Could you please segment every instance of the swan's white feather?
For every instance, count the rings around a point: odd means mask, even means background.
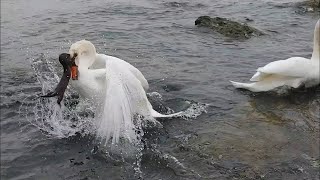
[[[257,71],[260,72],[260,79],[261,77],[262,76],[266,76],[272,74],[291,77],[306,77],[308,73],[307,69],[312,69],[312,63],[310,59],[308,59],[300,57],[291,57],[291,58],[284,60],[280,60],[272,62],[268,64],[263,67],[258,68]]]
[[[317,85],[320,81],[319,68],[320,58],[319,60],[320,26],[320,20],[318,20],[314,32],[314,44],[313,51],[311,59],[307,59],[302,57],[292,57],[288,59],[275,61],[268,64],[263,67],[258,68],[256,73],[252,77],[249,81],[253,81],[253,83],[243,83],[231,81],[232,85],[237,88],[247,89],[254,92],[268,91],[283,86],[288,86],[293,88],[297,88],[302,85],[309,87]]]
[[[267,74],[262,72],[256,72],[252,77],[250,80],[251,81],[260,81],[264,78],[270,75],[271,74]]]
[[[127,62],[123,60],[116,57],[110,56],[103,54],[96,54],[96,59],[94,63],[91,67],[92,68],[98,69],[101,68],[105,68],[107,59],[108,60],[110,61],[114,60],[117,61],[118,64],[121,64],[122,68],[124,68],[128,70],[139,80],[145,91],[146,91],[149,89],[149,85],[148,82],[140,71],[136,68]]]
[[[136,127],[134,121],[134,116],[138,114],[143,116],[146,118],[151,118],[150,116],[146,94],[138,79],[134,75],[131,71],[124,67],[125,63],[121,63],[117,60],[111,59],[106,60],[106,72],[105,76],[106,80],[106,88],[103,107],[102,112],[98,126],[97,132],[100,137],[104,137],[109,140],[112,136],[112,143],[118,143],[120,137],[125,137],[131,141],[135,140],[129,138],[135,137],[135,133]]]
[[[140,71],[128,63],[118,58],[100,54],[99,57],[98,63],[103,64],[100,60],[103,60],[105,65],[104,69],[95,69],[89,70],[95,74],[95,79],[101,79],[105,78],[105,89],[103,103],[103,107],[98,114],[100,114],[99,120],[97,126],[97,134],[99,137],[103,137],[107,140],[112,139],[112,143],[118,143],[120,137],[124,137],[132,141],[136,141],[131,137],[135,137],[136,129],[140,127],[141,123],[137,117],[137,115],[142,116],[145,120],[156,121],[154,118],[167,118],[180,116],[181,112],[167,115],[161,114],[155,111],[147,98],[145,89],[149,84]]]
[[[118,58],[96,53],[94,45],[91,42],[84,40],[72,44],[69,51],[71,58],[75,58],[76,65],[78,65],[78,71],[79,73],[78,80],[72,80],[71,84],[79,93],[81,97],[86,98],[92,101],[94,107],[96,108],[95,113],[96,119],[97,135],[107,142],[112,138],[112,143],[118,143],[121,136],[133,142],[137,139],[136,130],[141,128],[141,120],[147,120],[158,123],[154,118],[160,117],[167,118],[179,116],[181,115],[178,113],[167,115],[163,115],[155,111],[146,96],[146,91],[149,87],[147,80],[139,70],[125,61]]]

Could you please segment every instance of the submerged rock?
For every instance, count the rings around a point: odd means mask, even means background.
[[[251,27],[244,23],[235,22],[225,18],[218,17],[212,18],[208,16],[201,16],[195,21],[195,25],[202,27],[206,27],[214,30],[215,31],[228,37],[237,38],[247,39],[253,36],[259,36],[264,34],[264,33],[255,28]]]
[[[320,0],[309,0],[306,2],[308,6],[312,8],[317,9],[319,10],[320,8]]]
[[[278,8],[291,8],[295,9],[295,12],[299,14],[312,13],[319,13],[320,11],[320,0],[304,0],[306,1],[295,2],[291,2],[278,4],[273,5]]]
[[[297,3],[296,5],[298,9],[302,10],[302,12],[319,12],[320,10],[320,0],[308,0],[306,1]]]

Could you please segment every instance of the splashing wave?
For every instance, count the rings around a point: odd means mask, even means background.
[[[79,103],[79,98],[72,89],[68,88],[67,90],[61,107],[57,104],[55,98],[40,98],[39,96],[35,95],[28,96],[23,102],[20,108],[20,114],[26,117],[29,122],[41,130],[45,134],[52,138],[66,138],[79,133],[83,136],[90,134],[96,134],[97,129],[93,122],[95,117],[94,114],[95,110],[89,101],[81,100]],[[42,87],[42,95],[53,89],[58,82],[59,76],[55,69],[54,64],[51,59],[41,55],[39,58],[33,59],[31,63],[37,80]],[[189,119],[194,119],[206,111],[207,105],[191,101],[184,100],[188,104],[188,108],[181,113],[181,118],[188,120]],[[162,95],[156,92],[148,93],[148,95],[162,101]],[[172,109],[165,107],[167,114],[175,112]],[[137,138],[140,140],[144,133],[140,132]]]

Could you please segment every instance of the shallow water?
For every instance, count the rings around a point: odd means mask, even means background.
[[[157,1],[153,0],[83,1],[4,0],[1,5],[1,179],[135,179],[139,177],[146,179],[312,179],[319,179],[319,121],[320,91],[319,87],[308,90],[299,90],[281,96],[273,93],[263,93],[255,94],[244,91],[236,90],[230,85],[229,80],[245,81],[249,79],[256,68],[269,62],[294,56],[311,57],[314,24],[320,18],[318,13],[303,13],[287,0],[277,1],[273,0],[215,1],[201,0],[196,2],[190,1]],[[116,56],[129,62],[141,70],[150,83],[150,92],[159,92],[165,105],[177,111],[184,108],[184,100],[208,104],[206,112],[194,119],[175,119],[162,122],[163,128],[146,130],[146,148],[141,152],[139,168],[134,160],[123,160],[115,155],[103,153],[103,148],[95,151],[95,139],[93,135],[82,136],[78,134],[67,138],[48,135],[19,114],[19,109],[23,103],[35,104],[30,97],[42,93],[42,87],[31,64],[37,59],[50,61],[56,71],[60,71],[57,59],[59,54],[67,51],[71,43],[84,38],[90,40],[96,45],[98,52]],[[243,41],[231,40],[208,30],[196,28],[193,23],[200,15],[221,16],[244,22],[246,17],[255,20],[249,24],[265,32],[267,35]]]

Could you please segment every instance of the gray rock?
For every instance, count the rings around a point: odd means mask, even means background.
[[[320,0],[308,0],[307,3],[310,7],[316,9],[320,9]]]
[[[245,23],[241,23],[229,20],[229,19],[218,17],[212,18],[208,16],[201,16],[195,21],[195,25],[201,27],[206,27],[214,30],[215,31],[228,37],[236,38],[241,39],[247,39],[253,36],[259,36],[265,34],[259,30],[255,28],[251,27]]]
[[[300,2],[296,4],[296,7],[301,10],[303,11],[301,12],[319,12],[320,10],[320,0],[309,0],[301,2]]]

